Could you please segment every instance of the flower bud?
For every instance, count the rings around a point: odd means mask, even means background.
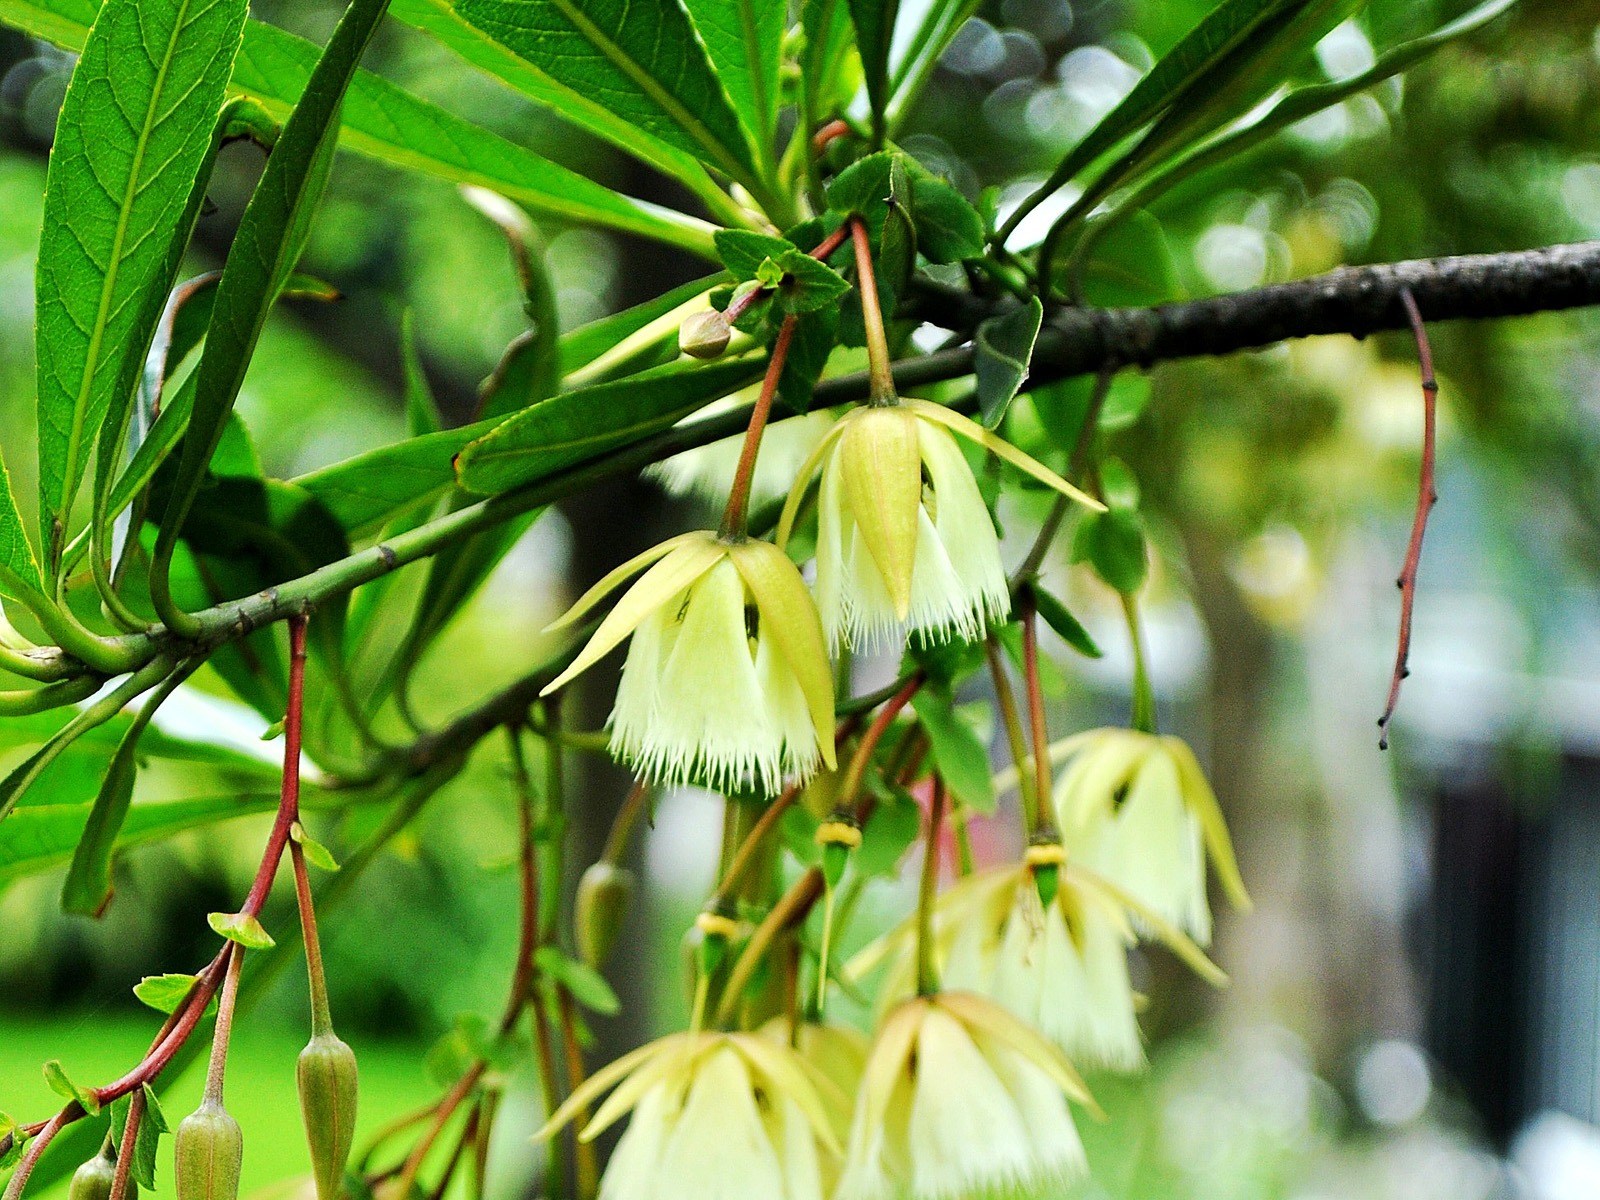
[[[69,1187],[68,1200],[108,1200],[111,1194],[116,1172],[115,1160],[108,1147],[79,1167],[74,1174]]]
[[[296,1069],[298,1088],[318,1200],[338,1200],[353,1139],[358,1097],[358,1071],[355,1055],[350,1046],[330,1031],[314,1035],[299,1056]]]
[[[578,886],[575,903],[576,937],[580,958],[591,967],[600,968],[615,946],[635,890],[636,881],[633,872],[606,861],[599,861],[586,868]]]
[[[238,1123],[219,1102],[208,1099],[179,1124],[175,1137],[175,1187],[177,1200],[236,1200],[238,1195],[243,1149],[242,1131]]]
[[[731,329],[727,320],[722,313],[714,310],[706,310],[691,315],[682,322],[679,333],[679,345],[682,352],[698,359],[715,359],[724,353],[730,341]]]

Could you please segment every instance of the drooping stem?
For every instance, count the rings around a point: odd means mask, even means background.
[[[576,1006],[571,993],[564,986],[556,992],[566,1062],[568,1094],[574,1091],[584,1083],[586,1075],[581,1046],[578,1035]],[[588,1111],[586,1107],[578,1113],[573,1124],[573,1131],[576,1149],[575,1158],[575,1176],[578,1200],[593,1200],[598,1191],[599,1170],[595,1149],[592,1143],[577,1136],[579,1130],[588,1123]]]
[[[733,968],[723,989],[716,1015],[718,1025],[725,1025],[733,1020],[743,994],[756,968],[780,932],[803,921],[824,891],[824,879],[820,867],[812,867],[803,873],[773,907],[751,935]]]
[[[1019,786],[1025,819],[1030,818],[1035,801],[1034,778],[1027,766],[1028,754],[1026,741],[1014,693],[1005,671],[1002,656],[996,639],[992,637],[986,641],[985,649],[1002,724],[1006,734],[1009,748],[1018,773]]]
[[[324,967],[309,878],[302,847],[297,841],[291,840],[289,847],[307,967],[313,1037],[332,1033],[332,1023]]]
[[[1131,722],[1133,729],[1154,734],[1157,730],[1157,712],[1152,683],[1149,675],[1138,603],[1134,596],[1122,592],[1120,597],[1129,633],[1133,658],[1133,689]]]
[[[1099,370],[1079,433],[1070,456],[1066,478],[1074,484],[1083,480],[1098,429],[1101,414],[1116,372],[1114,364],[1108,362]],[[1027,555],[1012,576],[1013,587],[1038,575],[1045,556],[1074,502],[1068,497],[1058,493]]]
[[[1020,609],[1025,679],[1027,691],[1033,749],[1034,807],[1033,834],[1036,839],[1054,828],[1050,803],[1052,790],[1047,726],[1040,674],[1037,607],[1031,587],[1024,587]],[[1019,761],[1019,776],[1024,772]]]
[[[128,1111],[121,1135],[121,1143],[116,1156],[116,1164],[111,1191],[107,1200],[122,1200],[130,1194],[129,1189],[134,1152],[141,1123],[145,1113],[146,1102],[144,1089],[140,1088],[130,1096]]]
[[[68,1121],[75,1118],[68,1115],[77,1106],[69,1104],[47,1122],[26,1149],[3,1195],[3,1200],[19,1200],[37,1162],[55,1136]]]
[[[792,785],[770,804],[739,842],[723,874],[715,893],[706,906],[707,911],[720,912],[733,901],[734,894],[755,861],[759,848],[784,815],[802,793],[799,787]]]
[[[205,1086],[204,1097],[207,1104],[222,1105],[227,1059],[238,989],[239,974],[244,956],[244,948],[236,943],[230,943],[228,962],[221,992]]]
[[[267,897],[292,830],[299,817],[299,774],[302,740],[306,646],[306,617],[296,616],[289,619],[290,662],[289,667],[289,686],[284,726],[284,758],[281,779],[279,809],[257,874],[242,911],[257,916]]]
[[[760,444],[797,324],[797,317],[791,314],[784,318],[771,352],[762,386],[751,415],[739,461],[730,490],[721,526],[721,536],[728,540],[738,540],[746,535],[751,487]]]
[[[646,810],[651,790],[649,785],[642,777],[634,783],[614,819],[600,860],[615,865],[620,864],[626,852],[628,840],[640,814]]]
[[[477,1085],[486,1069],[486,1064],[480,1059],[470,1067],[445,1096],[436,1109],[429,1126],[405,1161],[399,1176],[399,1182],[393,1194],[402,1197],[410,1196],[423,1162],[452,1116]]]
[[[1437,394],[1438,390],[1427,331],[1416,301],[1409,288],[1402,286],[1398,293],[1406,312],[1417,347],[1424,412],[1424,431],[1417,503],[1403,566],[1397,581],[1401,594],[1401,613],[1395,663],[1384,711],[1378,721],[1380,750],[1388,748],[1388,728],[1397,704],[1402,683],[1409,673],[1408,663],[1417,580],[1423,541],[1430,513],[1438,498],[1435,487]]]
[[[542,1095],[546,1115],[553,1114],[561,1104],[561,1093],[548,1009],[541,994],[535,992],[530,998],[534,1039],[537,1052]],[[558,1146],[570,1134],[564,1131],[546,1142],[545,1181],[545,1195],[551,1197],[560,1196],[566,1175],[563,1153],[558,1152]],[[573,1135],[582,1127],[575,1125]]]
[[[869,403],[882,405],[898,402],[892,372],[892,364],[871,254],[869,234],[864,223],[857,215],[849,217],[849,226],[854,245],[859,288],[869,365]]]
[[[848,766],[838,794],[840,806],[854,803],[865,775],[865,771],[873,751],[899,712],[910,702],[925,680],[923,672],[919,670],[912,673],[900,689],[882,707],[864,734]]]
[[[947,795],[943,777],[935,774],[919,892],[917,918],[917,983],[919,995],[928,996],[940,990],[934,940],[933,919],[937,893],[937,879],[940,855],[940,838],[947,801]]]

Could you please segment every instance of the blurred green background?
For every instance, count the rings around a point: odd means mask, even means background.
[[[1094,1081],[1111,1120],[1085,1123],[1098,1197],[1269,1200],[1600,1196],[1600,685],[1599,316],[1579,313],[1435,329],[1442,388],[1441,502],[1428,537],[1410,678],[1391,754],[1378,754],[1374,726],[1392,663],[1397,573],[1415,493],[1421,414],[1410,339],[1328,339],[1128,374],[1117,383],[1114,451],[1137,475],[1157,552],[1147,623],[1164,726],[1195,741],[1229,813],[1258,910],[1223,922],[1217,954],[1234,985],[1214,995],[1157,953],[1138,958],[1154,1066],[1140,1078]],[[1511,249],[1600,236],[1600,4],[1526,0],[1510,16],[1411,72],[1176,190],[1108,252],[1107,271],[1140,303],[1233,290],[1361,262]],[[399,320],[411,311],[428,377],[446,419],[459,422],[524,315],[503,239],[448,186],[341,156],[303,268],[343,293],[336,305],[284,305],[271,323],[239,404],[269,474],[288,477],[404,435]],[[498,1011],[515,943],[514,820],[499,743],[492,742],[367,875],[324,933],[336,1016],[362,1058],[365,1130],[436,1094],[422,1057],[461,1014]],[[100,1079],[131,1063],[156,1024],[128,991],[142,975],[193,968],[211,953],[204,913],[230,907],[253,871],[265,819],[246,818],[124,855],[114,905],[98,923],[57,913],[58,874],[0,884],[0,1108],[31,1120],[52,1106],[38,1065],[57,1056],[75,1076]],[[1210,6],[1197,0],[990,0],[945,54],[904,147],[967,191],[1012,204]],[[415,700],[423,721],[440,722],[539,661],[541,628],[577,589],[691,511],[646,481],[578,498],[538,520],[429,656]],[[45,159],[71,59],[19,35],[0,31],[0,446],[25,509],[34,495],[32,297]],[[595,1027],[603,1048],[628,1046],[682,1018],[680,939],[711,881],[721,812],[709,796],[667,795],[639,858],[649,888],[610,975],[629,1008]],[[366,64],[520,142],[639,196],[687,201],[391,21]],[[290,970],[243,1022],[229,1099],[247,1129],[246,1189],[266,1188],[304,1170],[291,1068],[306,1028],[302,978]],[[574,327],[704,272],[698,263],[642,243],[553,225],[542,228],[564,328]],[[1064,538],[1049,571],[1108,652],[1090,664],[1055,643],[1051,724],[1056,733],[1126,720],[1129,657],[1114,597],[1069,561]],[[1356,73],[1381,50],[1469,7],[1444,0],[1377,0],[1299,67],[1306,80]],[[238,145],[223,154],[192,266],[217,267],[261,159]],[[493,1193],[518,1196],[533,1186],[531,1082],[519,1079],[496,1156]],[[583,763],[574,808],[577,840],[591,857],[627,781],[604,764]],[[338,5],[256,3],[256,15],[322,39]],[[378,820],[360,810],[316,829],[338,852]],[[876,885],[867,908],[880,925],[905,907],[905,887]],[[1019,557],[1034,514],[1026,497],[1005,512]],[[1045,405],[1014,407],[1016,436],[1042,435]],[[1002,856],[1016,836],[1003,812],[980,845]],[[581,722],[597,728],[609,699],[599,680]],[[192,1070],[168,1106],[181,1115],[199,1089]],[[890,664],[866,664],[861,682],[872,687]]]

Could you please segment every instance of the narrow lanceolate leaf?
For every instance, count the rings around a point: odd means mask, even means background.
[[[888,103],[890,84],[889,72],[890,52],[899,5],[897,0],[849,0],[850,14],[855,27],[866,87],[876,123],[881,126]]]
[[[458,480],[465,489],[481,494],[493,494],[518,487],[652,433],[659,432],[713,400],[743,388],[762,376],[763,360],[687,366],[672,363],[615,382],[598,384],[554,397],[517,414],[464,448],[457,460]]]
[[[0,564],[5,570],[0,572],[0,595],[18,599],[14,594],[17,588],[8,578],[13,578],[24,586],[40,592],[43,588],[34,554],[27,538],[22,520],[18,512],[4,463],[0,460]]]
[[[632,3],[626,0],[459,0],[454,10],[463,19],[528,62],[567,95],[565,104],[589,106],[600,96],[613,113],[657,139],[690,154],[727,175],[747,183],[757,177],[750,145],[697,36],[678,0]]]
[[[711,258],[710,225],[700,219],[616,193],[367,72],[359,72],[348,90],[340,145],[373,158],[452,181],[487,186],[535,210],[572,220],[632,232]],[[312,43],[272,26],[250,21],[235,66],[230,92],[252,96],[273,116],[285,119],[301,94],[320,53]],[[81,50],[98,7],[96,0],[0,0],[0,21],[73,51]],[[693,159],[683,154],[678,177],[698,171],[707,190],[716,190]],[[431,0],[410,0],[405,8],[432,11]],[[440,20],[470,30],[444,8]],[[520,65],[522,61],[504,50],[505,57]]]
[[[61,110],[49,167],[37,275],[37,337],[41,519],[46,561],[53,573],[93,440],[109,410],[128,404],[158,316],[141,300],[154,289],[164,296],[168,281],[162,279],[195,177],[208,152],[245,18],[246,0],[109,0],[95,20]]]
[[[341,19],[305,87],[304,96],[284,126],[241,222],[219,282],[205,346],[197,371],[196,394],[183,451],[157,547],[157,558],[170,553],[220,440],[271,304],[288,278],[303,241],[330,162],[341,102],[359,59],[386,8],[388,0],[354,0]]]
[[[773,160],[779,99],[781,54],[787,6],[786,0],[683,0],[686,7],[705,44],[712,63],[755,146],[762,162]]]

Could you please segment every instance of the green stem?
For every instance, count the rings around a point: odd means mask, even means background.
[[[1120,598],[1130,636],[1134,668],[1131,724],[1134,729],[1148,733],[1157,733],[1157,713],[1152,684],[1148,672],[1139,611],[1136,599],[1129,594],[1121,594]]]
[[[1067,480],[1075,482],[1083,480],[1095,442],[1101,414],[1116,372],[1114,365],[1108,364],[1099,371],[1068,465]],[[1037,576],[1045,557],[1073,503],[1068,497],[1058,494],[1027,555],[1012,576],[1012,588]]]
[[[1024,818],[1028,819],[1035,810],[1033,778],[1027,767],[1028,756],[1026,742],[1014,693],[1006,674],[997,641],[992,637],[986,641],[986,653],[999,710],[1012,758],[1017,768]]]
[[[236,943],[231,948],[221,992],[204,1092],[205,1102],[222,1106],[226,1066],[239,984],[239,975],[244,955],[244,947]]]
[[[871,255],[869,234],[860,216],[852,215],[849,221],[854,246],[869,365],[870,390],[868,402],[878,405],[894,404],[898,400],[892,372],[892,364]]]
[[[642,777],[635,781],[612,823],[600,860],[614,865],[620,864],[626,852],[628,840],[640,814],[645,810],[651,795],[651,787]]]
[[[1046,835],[1056,826],[1049,807],[1052,792],[1048,734],[1039,665],[1038,629],[1037,610],[1032,587],[1024,587],[1022,596],[1021,613],[1025,681],[1027,690],[1034,755],[1034,799],[1035,809],[1032,834],[1035,839]],[[1019,776],[1023,773],[1022,764],[1018,762]]]
[[[942,776],[935,775],[919,892],[917,916],[917,993],[922,996],[934,995],[940,988],[934,938],[933,919],[937,896],[937,878],[940,855],[939,841],[947,800],[946,788]]]

